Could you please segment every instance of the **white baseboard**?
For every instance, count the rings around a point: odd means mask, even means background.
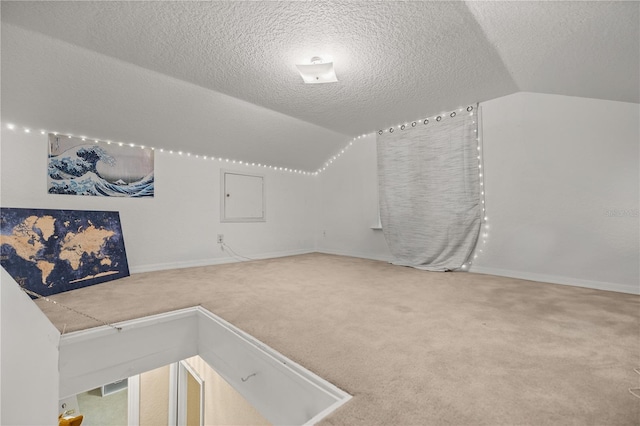
[[[610,291],[638,295],[640,295],[640,284],[636,286],[624,284],[581,279],[569,277],[509,270],[489,267],[472,266],[470,272],[516,278],[548,283]],[[317,248],[316,251],[322,253],[354,257],[390,262],[394,259],[389,255],[376,254]]]
[[[609,291],[639,295],[640,293],[640,285],[636,286],[623,284],[589,280],[553,275],[541,274],[528,272],[508,270],[496,268],[477,266],[472,266],[469,272],[516,278],[548,283],[564,285]]]
[[[319,253],[346,256],[353,257],[390,262],[394,259],[389,255],[376,254],[356,252],[337,250],[329,249],[317,248],[315,251]]]
[[[130,273],[137,273],[150,272],[164,270],[216,265],[241,262],[246,260],[230,256],[213,258],[188,261],[152,264],[130,267]],[[312,253],[316,251],[315,249],[300,249],[296,250],[293,250],[255,254],[247,254],[246,256],[252,259],[258,260]]]
[[[631,294],[640,295],[640,285],[636,286],[623,284],[589,280],[560,276],[477,266],[473,266],[469,272],[509,277],[548,283],[573,286]],[[316,252],[320,253],[354,257],[389,262],[394,259],[389,255],[357,252],[319,248],[314,249],[303,249],[275,252],[247,255],[252,259],[259,260],[305,254]],[[240,262],[238,258],[229,256],[225,257],[190,261],[143,265],[129,268],[131,273],[137,273],[157,271],[163,270],[215,265]]]

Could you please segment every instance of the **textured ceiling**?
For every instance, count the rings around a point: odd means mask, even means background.
[[[489,5],[483,2],[470,2],[468,6],[506,66],[520,91],[548,93],[640,103],[640,3],[636,1],[626,2],[597,1],[593,2],[551,1],[547,2],[496,2]]]
[[[362,1],[260,2],[124,2],[102,1],[70,2],[2,2],[2,21],[159,73],[290,116],[344,135],[353,136],[475,102],[488,100],[518,91],[533,91],[640,103],[640,2],[383,2]],[[312,55],[335,61],[338,84],[304,85],[294,64],[308,62]]]

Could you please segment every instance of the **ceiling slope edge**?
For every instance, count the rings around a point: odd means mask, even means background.
[[[12,122],[35,130],[44,129],[72,135],[85,135],[89,138],[160,147],[211,156],[241,159],[246,163],[252,162],[303,170],[315,170],[336,151],[342,148],[353,137],[304,120],[183,80],[16,25],[2,22],[2,123]],[[124,76],[132,77],[131,87],[123,87],[123,92],[114,94],[106,83],[96,79],[124,83]],[[77,68],[73,72],[94,77],[77,80],[66,74],[66,65]],[[203,138],[222,139],[217,147],[235,146],[233,150],[215,149],[216,145],[203,142]],[[286,155],[256,156],[260,149],[289,153]],[[132,118],[130,123],[120,127],[112,125],[128,120],[108,120],[114,116]],[[109,116],[82,120],[88,110],[95,112]],[[156,118],[157,125],[153,126],[154,110],[162,110],[164,117]],[[80,101],[101,103],[98,108],[92,109],[92,105],[77,105]],[[178,106],[173,104],[162,96],[175,97],[178,92]],[[171,124],[164,119],[170,113],[177,115]],[[146,119],[146,125],[131,124],[142,118]],[[243,139],[254,141],[242,150]],[[121,115],[113,113],[116,106],[125,111]],[[54,83],[60,83],[56,89],[49,91],[48,86]],[[201,141],[189,146],[189,140]],[[180,147],[170,142],[180,140]],[[158,101],[165,101],[166,105],[158,105]],[[173,132],[167,129],[180,127]]]

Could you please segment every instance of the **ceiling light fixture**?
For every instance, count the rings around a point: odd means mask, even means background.
[[[322,63],[322,59],[319,57],[311,57],[311,64],[295,64],[300,74],[303,79],[304,83],[309,84],[329,83],[338,82],[332,62]]]

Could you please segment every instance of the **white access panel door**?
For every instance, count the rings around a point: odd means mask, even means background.
[[[222,183],[221,204],[222,207],[221,222],[261,222],[266,221],[265,208],[264,176],[256,175],[251,175],[234,172],[222,171],[221,179]]]

